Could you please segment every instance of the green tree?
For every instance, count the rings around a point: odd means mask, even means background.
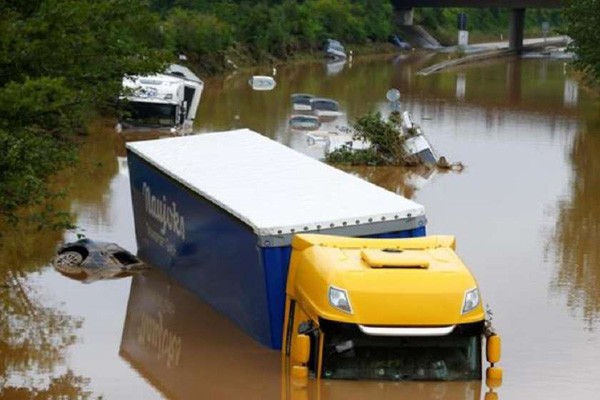
[[[598,45],[600,38],[600,32],[598,28],[600,25],[600,0],[565,0],[564,16],[566,23],[566,34],[570,36],[573,40],[570,47],[578,54],[574,64],[589,76],[593,80],[597,82],[600,81],[600,48]]]
[[[176,8],[170,12],[165,22],[165,30],[170,46],[180,53],[186,54],[194,64],[201,64],[204,68],[213,72],[219,69],[223,62],[223,57],[226,51],[233,43],[233,29],[228,23],[221,20],[213,14],[203,14],[193,11]]]
[[[376,41],[386,41],[393,32],[394,27],[393,22],[394,15],[393,12],[393,6],[389,0],[363,0],[364,14],[365,23],[364,24],[367,37]]]
[[[348,0],[308,0],[306,3],[317,17],[323,29],[323,34],[320,39],[324,40],[328,37],[343,41],[352,42],[363,42],[366,38],[366,33],[364,25],[364,9],[360,3],[355,3]]]
[[[0,214],[15,221],[19,218],[17,210],[23,206],[44,203],[50,194],[45,184],[46,179],[61,168],[74,161],[78,135],[84,131],[86,120],[95,109],[108,107],[120,91],[122,78],[125,74],[140,74],[160,71],[168,57],[159,29],[158,17],[152,14],[144,0],[37,0],[28,2],[14,1],[0,1]]]

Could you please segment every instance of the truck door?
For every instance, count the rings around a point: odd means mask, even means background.
[[[192,87],[190,87],[186,85],[185,87],[184,85],[184,100],[187,105],[185,119],[194,119],[196,115],[189,115],[191,110],[196,89]]]

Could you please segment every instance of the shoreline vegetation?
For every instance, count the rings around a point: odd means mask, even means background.
[[[266,0],[262,1],[206,0],[40,0],[29,2],[8,1],[0,3],[0,171],[0,218],[12,224],[25,220],[39,227],[51,226],[58,229],[71,226],[69,212],[56,207],[51,199],[60,199],[63,193],[49,188],[48,182],[59,170],[78,165],[77,150],[86,140],[87,123],[99,115],[115,115],[115,105],[124,75],[142,75],[162,71],[167,63],[176,61],[179,55],[186,55],[187,65],[205,77],[230,70],[233,64],[246,67],[320,58],[322,44],[326,38],[337,38],[357,55],[393,52],[395,48],[389,42],[390,36],[398,31],[394,23],[394,11],[390,0]],[[451,40],[454,34],[457,14],[462,11],[467,12],[474,37],[478,32],[497,35],[508,29],[508,14],[502,10],[456,9],[417,9],[414,22]],[[552,27],[560,26],[560,10],[527,10],[527,27],[533,29],[543,20],[550,20]]]
[[[305,60],[322,59],[322,45],[327,38],[334,38],[340,41],[357,56],[394,53],[400,51],[390,40],[392,36],[398,34],[402,37],[402,28],[394,23],[394,11],[389,0],[310,0],[303,2],[291,0],[276,0],[257,2],[241,1],[235,2],[239,7],[238,14],[244,14],[248,20],[231,19],[231,2],[223,0],[211,1],[177,1],[178,6],[169,8],[166,0],[153,0],[153,9],[160,12],[163,18],[166,43],[173,52],[186,55],[188,66],[201,75],[213,75],[231,70],[233,66],[252,67]],[[458,33],[456,23],[459,13],[466,13],[469,23],[470,43],[477,43],[509,39],[509,11],[501,9],[437,8],[415,8],[414,24],[422,25],[445,46],[456,45]],[[549,23],[550,31],[555,33],[564,28],[560,10],[528,9],[526,16],[525,37],[542,37],[542,22]],[[209,37],[219,34],[220,38],[210,52],[205,50]],[[256,29],[261,24],[267,29]],[[198,17],[208,15],[215,18]]]
[[[381,166],[400,166],[411,167],[423,164],[418,157],[407,154],[404,144],[408,136],[403,133],[401,126],[401,112],[395,111],[390,114],[389,119],[384,119],[380,112],[369,113],[359,118],[352,124],[353,140],[368,144],[363,148],[354,149],[348,146],[343,146],[326,154],[325,161],[331,164]]]

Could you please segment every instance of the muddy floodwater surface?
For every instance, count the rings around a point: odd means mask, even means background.
[[[248,127],[314,158],[323,157],[323,143],[309,140],[305,132],[288,129],[291,93],[303,92],[336,99],[346,115],[331,124],[346,124],[370,110],[391,111],[385,95],[390,87],[401,90],[400,108],[409,110],[439,153],[467,165],[461,173],[382,167],[342,167],[346,171],[425,205],[429,234],[451,234],[457,236],[457,251],[476,276],[484,301],[493,312],[493,322],[503,338],[504,383],[496,391],[500,399],[597,399],[600,389],[600,104],[570,78],[569,69],[562,61],[505,59],[423,77],[414,73],[432,62],[432,54],[415,52],[397,57],[374,57],[334,66],[318,63],[278,67],[276,89],[257,93],[247,83],[251,74],[268,74],[271,69],[243,72],[208,80],[195,124],[198,133]],[[93,239],[114,242],[135,253],[136,247],[127,165],[122,140],[115,135],[111,121],[100,121],[93,125],[88,142],[81,151],[82,166],[59,175],[53,185],[68,189],[68,196],[57,205],[75,214],[77,231],[27,231],[3,226],[0,253],[0,399],[364,399],[483,399],[488,389],[483,382],[311,382],[305,390],[290,386],[281,373],[281,354],[258,345],[228,321],[173,282],[153,270],[131,277],[84,284],[59,275],[50,264],[58,245],[81,234]]]

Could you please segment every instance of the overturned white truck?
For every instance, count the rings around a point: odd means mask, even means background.
[[[171,64],[163,74],[144,76],[129,76],[123,78],[123,92],[120,98],[123,112],[117,127],[117,131],[122,132],[131,131],[138,132],[142,131],[164,133],[175,135],[184,135],[192,133],[194,121],[204,87],[204,83],[189,69],[180,65]]]

